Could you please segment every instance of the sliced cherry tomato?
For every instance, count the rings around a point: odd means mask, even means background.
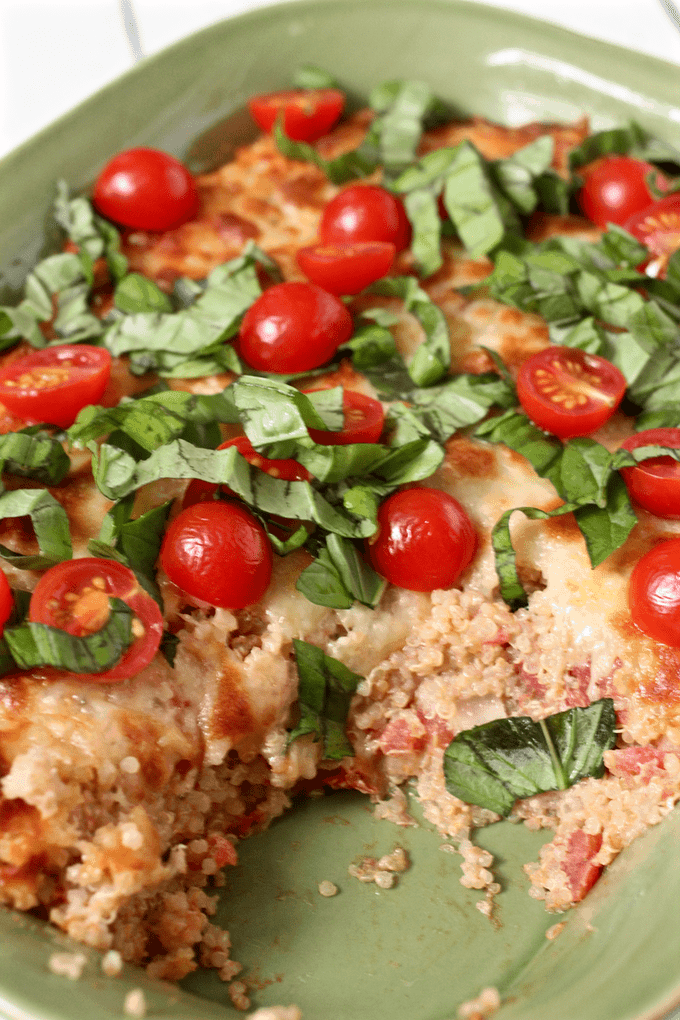
[[[312,282],[337,295],[354,295],[387,274],[391,269],[396,253],[395,245],[389,242],[369,241],[352,244],[332,245],[317,245],[301,248],[297,253],[297,262],[301,269]]]
[[[666,518],[680,519],[680,463],[669,456],[661,456],[648,459],[635,466],[621,469],[621,473],[631,496],[645,509],[658,516]],[[630,450],[645,446],[661,446],[680,449],[680,428],[655,428],[641,431],[623,442],[621,447]]]
[[[310,437],[317,443],[324,445],[347,445],[357,443],[378,443],[383,430],[385,415],[382,405],[379,401],[354,391],[343,390],[343,401],[344,423],[341,432],[309,429]],[[314,392],[314,390],[305,390],[304,392]]]
[[[117,223],[139,230],[162,231],[186,222],[196,214],[199,206],[199,194],[193,177],[182,163],[167,153],[151,148],[134,148],[118,153],[105,165],[96,180],[93,192],[93,204],[101,214]]]
[[[341,91],[331,88],[323,89],[295,89],[254,96],[248,102],[248,107],[252,117],[263,131],[271,131],[278,117],[282,115],[284,133],[293,140],[311,142],[326,134],[339,118],[344,108],[345,96]]]
[[[401,490],[390,495],[378,509],[378,535],[367,542],[368,555],[375,570],[393,584],[409,590],[426,592],[441,588],[450,588],[473,558],[477,545],[476,531],[464,508],[452,497],[437,489],[421,487]]]
[[[546,431],[563,439],[588,435],[604,424],[612,415],[622,400],[626,387],[626,380],[620,371],[607,360],[576,348],[552,346],[539,351],[524,362],[519,371],[517,381],[518,398],[524,410],[534,423]]]
[[[0,570],[0,638],[4,631],[4,626],[13,611],[14,603],[13,594],[6,576],[4,572]]]
[[[248,310],[243,318],[239,339],[241,353],[249,365],[258,370],[279,373],[303,372],[318,367],[331,358],[339,347],[349,339],[353,330],[352,318],[343,303],[335,296],[312,283],[296,282],[284,282],[267,288]]]
[[[236,502],[215,500],[197,503],[182,510],[167,529],[161,549],[161,563],[170,580],[192,597],[214,606],[231,609],[240,609],[258,602],[268,587],[272,570],[272,552],[269,540],[262,526],[244,506]]]
[[[402,202],[396,195],[376,185],[351,185],[338,193],[324,208],[319,225],[319,236],[323,245],[355,244],[359,242],[376,241],[393,243],[398,252],[409,246],[411,234],[411,227]]]
[[[680,537],[661,542],[640,558],[631,575],[629,587],[629,604],[632,620],[644,633],[662,643],[676,647],[680,646]]]
[[[650,174],[656,174],[656,185],[663,190],[669,181],[652,164],[623,155],[611,155],[599,159],[579,169],[578,173],[585,181],[577,196],[578,203],[586,216],[599,226],[604,227],[610,222],[622,225],[632,216],[649,206],[655,196],[650,192],[647,180]]]
[[[96,632],[108,621],[110,596],[124,601],[134,613],[133,626],[134,639],[117,664],[107,671],[99,674],[78,675],[79,679],[110,683],[134,676],[151,662],[157,652],[163,633],[163,619],[157,603],[139,584],[131,569],[115,561],[101,558],[87,557],[62,562],[49,569],[40,579],[31,597],[28,616],[29,620],[56,627],[80,638]]]
[[[645,267],[648,274],[657,277],[664,277],[670,257],[680,246],[680,194],[675,193],[653,203],[634,215],[624,224],[625,228],[650,250],[650,258]]]
[[[227,440],[218,446],[217,449],[225,449],[231,446],[235,446],[240,454],[252,465],[273,477],[288,481],[308,481],[311,477],[307,469],[291,458],[285,459],[274,459],[264,457],[254,449],[249,439],[245,435]],[[233,492],[225,485],[220,486],[200,479],[193,479],[187,487],[183,501],[183,507],[213,498],[218,491],[227,496],[234,496]]]
[[[112,360],[107,349],[83,344],[63,345],[34,351],[9,363],[0,370],[0,402],[18,417],[31,424],[46,422],[64,428],[71,426],[81,409],[100,400],[110,377]]]

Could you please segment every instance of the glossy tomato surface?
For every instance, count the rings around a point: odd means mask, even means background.
[[[661,456],[648,459],[633,467],[623,468],[621,472],[631,497],[645,509],[663,518],[680,519],[680,464],[670,456]],[[641,431],[623,442],[621,447],[631,450],[646,446],[662,446],[680,450],[680,428],[655,428]]]
[[[81,344],[69,345],[65,344],[35,351],[9,362],[0,371],[0,401],[9,411],[29,424],[46,423],[66,428],[73,424],[81,408],[100,401],[110,377],[112,360],[109,352],[104,348]]]
[[[332,293],[338,295],[354,295],[385,275],[391,270],[397,250],[393,243],[381,241],[365,241],[352,244],[310,246],[299,249],[296,256],[298,264],[308,279]]]
[[[670,257],[680,246],[680,194],[675,193],[653,203],[634,215],[624,224],[625,228],[649,249],[650,258],[646,266],[647,274],[664,278]]]
[[[629,585],[629,604],[632,620],[645,634],[662,643],[676,647],[680,647],[680,537],[661,542],[640,558],[633,570]]]
[[[163,633],[163,619],[157,603],[139,584],[133,572],[124,565],[112,560],[92,557],[63,561],[49,569],[40,579],[31,597],[28,616],[29,620],[59,628],[79,638],[97,632],[108,621],[110,596],[124,601],[134,613],[133,626],[134,639],[117,664],[107,671],[99,674],[78,674],[79,679],[109,683],[135,676],[151,662],[157,652]]]
[[[317,139],[329,131],[339,118],[344,108],[345,96],[340,90],[329,88],[323,89],[295,89],[254,96],[248,102],[248,107],[252,117],[262,130],[268,132],[272,130],[277,119],[281,116],[284,133],[293,140],[310,142]]]
[[[13,595],[7,578],[4,571],[0,571],[0,638],[4,631],[4,627],[12,612],[14,605]]]
[[[333,245],[354,244],[358,242],[378,241],[393,243],[398,252],[409,246],[411,234],[411,228],[402,201],[390,192],[376,185],[350,185],[338,193],[324,208],[319,225],[319,236],[323,245]]]
[[[531,420],[542,429],[563,439],[588,435],[604,424],[619,406],[626,389],[626,380],[620,371],[605,359],[576,348],[551,346],[533,355],[521,366],[517,380],[517,392],[520,403]]]
[[[578,193],[577,200],[584,214],[596,224],[604,228],[608,222],[623,225],[632,216],[646,208],[655,198],[649,187],[648,180],[651,174],[660,190],[669,182],[651,163],[622,155],[612,155],[601,158],[581,168],[577,172],[584,180],[584,184]]]
[[[317,443],[324,445],[347,445],[357,443],[378,443],[383,430],[385,415],[382,405],[379,401],[355,391],[343,390],[343,403],[344,423],[341,431],[329,431],[309,429],[310,437]],[[304,392],[315,392],[308,390]]]
[[[258,602],[268,587],[272,570],[272,554],[271,545],[264,529],[252,514],[239,502],[211,500],[186,507],[168,526],[161,549],[161,563],[169,579],[190,596],[204,603],[227,609],[240,609]]]
[[[159,150],[140,147],[119,152],[105,165],[96,180],[93,192],[93,202],[98,212],[116,223],[139,230],[162,231],[179,225],[191,219],[198,211],[199,197],[193,177],[184,165],[174,157]]]
[[[389,496],[379,508],[377,536],[367,542],[368,555],[375,570],[393,584],[409,590],[426,592],[438,589],[450,588],[473,558],[477,545],[476,531],[464,508],[452,497],[437,489],[418,487],[398,491]]]
[[[264,457],[254,449],[249,439],[245,436],[239,436],[225,441],[216,448],[220,450],[235,446],[240,454],[252,465],[273,477],[288,481],[308,481],[311,477],[307,469],[291,458],[283,459]],[[227,485],[220,486],[200,479],[194,479],[188,484],[183,501],[184,507],[213,498],[219,489],[226,496],[234,495]]]
[[[343,303],[334,295],[312,283],[296,282],[285,282],[268,287],[244,315],[239,336],[240,352],[249,365],[258,370],[279,373],[303,372],[321,366],[333,356],[338,348],[350,338],[353,327],[352,318]]]

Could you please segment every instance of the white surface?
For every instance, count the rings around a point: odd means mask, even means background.
[[[0,157],[131,66],[134,58],[124,30],[119,0],[0,0]],[[659,0],[496,0],[494,5],[553,21],[573,30],[672,61],[678,65],[678,81],[680,86],[680,32],[672,23]],[[231,15],[268,4],[269,0],[132,0],[144,53],[150,55],[187,34]]]

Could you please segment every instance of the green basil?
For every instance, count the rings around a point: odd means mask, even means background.
[[[312,733],[316,741],[322,741],[322,755],[324,759],[337,760],[354,753],[345,731],[345,727],[352,696],[363,678],[350,670],[338,660],[325,654],[321,649],[304,641],[294,639],[293,644],[299,679],[298,700],[300,715],[298,723],[288,734],[288,744],[300,737]]]
[[[68,518],[65,510],[48,491],[41,489],[22,489],[24,490],[5,491],[0,494],[0,519],[30,516],[40,550],[40,555],[22,555],[4,546],[0,546],[0,557],[21,569],[37,570],[52,566],[64,560],[73,558]]]
[[[70,468],[70,460],[61,443],[48,433],[39,430],[38,426],[29,426],[20,431],[0,435],[0,460],[3,472],[10,474],[30,478],[51,485],[59,484],[66,476]]]

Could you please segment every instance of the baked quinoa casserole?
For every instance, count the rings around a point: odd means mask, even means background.
[[[298,89],[253,99],[250,110],[264,132],[216,171],[194,178],[170,156],[143,148],[119,154],[101,171],[90,200],[59,186],[55,209],[64,245],[31,272],[22,302],[0,312],[3,489],[0,495],[3,637],[0,646],[0,898],[10,907],[36,912],[79,941],[145,966],[152,976],[177,980],[201,965],[235,977],[228,934],[210,921],[223,868],[236,865],[239,840],[265,828],[301,791],[346,788],[367,794],[380,818],[409,823],[407,789],[430,822],[461,851],[463,885],[486,891],[486,913],[498,888],[491,858],[474,847],[474,830],[507,816],[547,833],[538,861],[526,865],[531,895],[560,912],[582,899],[617,853],[670,812],[680,796],[680,263],[674,258],[680,203],[673,191],[678,159],[635,126],[594,135],[584,122],[504,127],[478,118],[454,121],[422,82],[392,82],[376,89],[367,108],[343,114],[343,91],[309,67]]]

